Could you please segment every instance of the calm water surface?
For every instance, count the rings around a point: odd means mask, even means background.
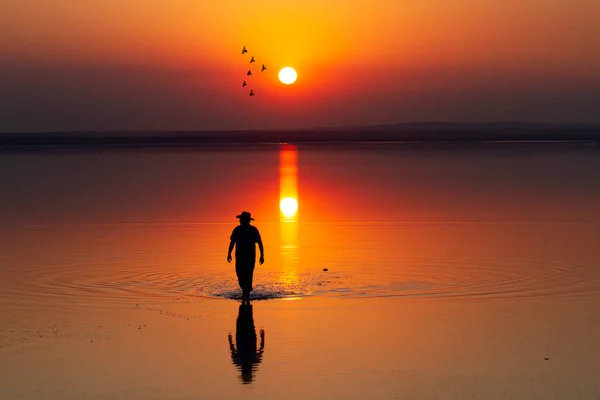
[[[364,398],[483,398],[600,399],[599,345],[600,329],[600,154],[595,147],[545,147],[509,145],[444,149],[388,144],[333,149],[289,146],[186,152],[71,152],[0,155],[0,279],[0,376],[0,398]],[[251,211],[265,243],[266,263],[256,269],[252,308],[239,308],[239,292],[232,265],[226,263],[227,241],[241,210]],[[285,216],[279,202],[288,196],[298,201],[298,212]],[[261,328],[265,333],[263,350],[259,350]]]

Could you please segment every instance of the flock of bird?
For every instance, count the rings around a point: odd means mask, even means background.
[[[244,46],[242,50],[242,55],[243,55],[248,52],[248,51],[245,46]],[[254,56],[251,56],[250,63],[251,64],[256,62]],[[252,74],[252,72],[250,68],[247,72],[246,76],[251,76]],[[246,87],[248,85],[245,79],[242,84],[242,87]],[[265,65],[263,63],[262,65],[261,72],[265,71],[266,69]],[[254,93],[252,89],[250,89],[249,95],[254,97]]]

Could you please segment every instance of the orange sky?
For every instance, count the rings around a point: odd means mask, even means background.
[[[89,126],[102,129],[135,128],[229,128],[234,114],[251,127],[318,125],[337,124],[346,121],[379,123],[406,120],[469,120],[468,108],[454,111],[453,105],[439,104],[440,93],[485,91],[485,97],[467,100],[476,104],[489,99],[494,108],[472,116],[471,120],[506,119],[542,120],[560,104],[539,105],[553,95],[582,103],[560,117],[566,121],[599,121],[593,106],[600,97],[600,3],[596,0],[419,0],[291,1],[259,0],[249,1],[225,0],[217,2],[186,0],[159,2],[132,0],[3,0],[0,10],[0,82],[8,85],[10,95],[19,90],[9,85],[21,80],[32,84],[29,95],[38,99],[11,106],[9,121],[0,125],[0,131],[27,130],[26,116],[47,123],[49,128],[85,129]],[[119,81],[125,83],[129,105],[138,98],[161,97],[191,108],[182,115],[172,112],[156,123],[143,125],[139,117],[127,119],[127,111],[116,109],[111,114],[119,114],[119,124],[100,126],[83,117],[81,122],[68,124],[68,116],[50,118],[42,110],[44,103],[52,103],[53,88],[46,88],[47,81],[62,82],[68,97],[81,95],[65,77],[58,79],[56,74],[83,80],[90,111],[81,110],[80,116],[102,107],[119,93],[105,94],[106,89],[118,92]],[[237,89],[248,65],[240,50],[245,44],[258,61],[268,65],[268,72],[255,78],[256,101],[250,105]],[[298,69],[298,83],[285,88],[276,81],[276,71],[287,64]],[[523,93],[538,94],[512,110],[505,110],[511,94],[522,99],[523,84],[534,85]],[[388,107],[389,102],[413,107],[415,112],[432,105],[439,111],[429,113],[407,112],[398,114]],[[154,114],[161,104],[144,105],[144,112]],[[191,114],[201,109],[212,117],[195,119]],[[41,81],[34,86],[23,67],[34,76]],[[331,108],[330,118],[316,111],[325,107]],[[39,69],[50,74],[40,78]],[[29,103],[28,113],[20,108]],[[270,113],[275,108],[279,117]]]

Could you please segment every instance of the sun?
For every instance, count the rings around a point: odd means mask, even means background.
[[[297,74],[295,70],[293,68],[289,67],[285,67],[280,70],[280,71],[278,75],[280,81],[285,84],[291,84],[295,82],[297,78]]]
[[[281,211],[285,217],[289,218],[294,217],[298,209],[298,203],[296,199],[292,197],[284,197],[280,202],[280,207]]]

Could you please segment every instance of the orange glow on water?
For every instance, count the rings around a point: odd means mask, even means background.
[[[283,144],[280,149],[280,250],[282,259],[282,263],[288,284],[297,280],[297,275],[296,266],[298,262],[298,189],[297,150],[295,146]]]
[[[283,144],[281,148],[280,153],[280,209],[282,218],[287,221],[294,220],[297,216],[299,207],[297,181],[297,150],[295,146]]]

